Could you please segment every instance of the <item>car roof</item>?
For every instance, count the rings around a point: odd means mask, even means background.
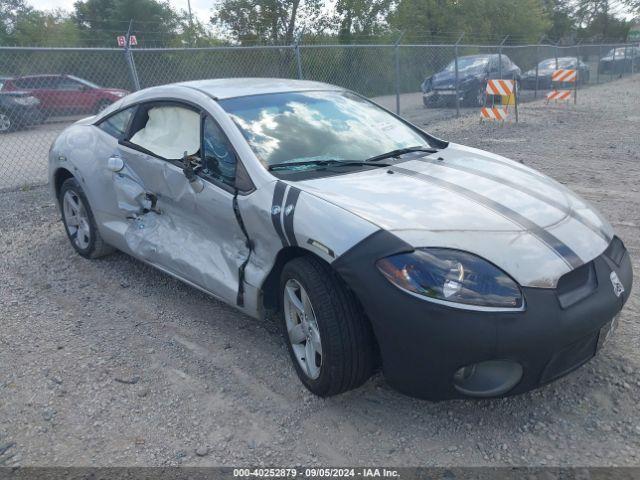
[[[278,78],[222,78],[218,79],[213,79],[201,80],[178,83],[177,85],[184,86],[197,89],[205,93],[218,99],[223,99],[254,95],[289,92],[296,91],[331,90],[343,90],[342,88],[321,82]]]
[[[484,58],[495,57],[499,55],[497,54],[489,53],[485,53],[483,54],[476,54],[460,56],[459,58]],[[506,56],[505,54],[502,55]]]

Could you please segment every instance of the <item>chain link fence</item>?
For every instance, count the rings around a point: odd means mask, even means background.
[[[474,45],[458,43],[442,45],[393,44],[341,45],[305,45],[275,46],[142,49],[0,47],[0,189],[14,188],[46,182],[47,154],[50,144],[63,128],[82,117],[94,114],[130,91],[167,83],[206,78],[249,77],[301,78],[335,84],[358,92],[428,128],[430,122],[470,112],[477,112],[485,78],[518,78],[520,85],[520,102],[542,98],[551,87],[550,73],[553,69],[579,65],[579,88],[600,83],[637,72],[640,67],[640,47],[628,44],[559,46],[555,45]],[[434,101],[433,90],[438,90],[438,102]],[[446,86],[439,90],[438,83]]]

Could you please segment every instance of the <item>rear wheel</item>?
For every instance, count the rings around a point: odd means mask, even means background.
[[[283,269],[280,285],[283,326],[283,334],[298,377],[311,392],[322,397],[335,395],[360,386],[371,376],[375,363],[373,334],[358,302],[340,278],[323,262],[313,257],[300,257],[289,262]]]
[[[62,218],[68,238],[76,252],[86,258],[97,258],[111,253],[115,250],[103,241],[96,226],[93,214],[83,190],[75,178],[70,178],[65,180],[61,187],[59,197],[59,203],[61,208]]]
[[[14,128],[14,123],[10,115],[6,112],[2,110],[0,110],[0,133],[4,133],[9,132]]]
[[[480,84],[476,89],[472,89],[465,93],[463,99],[463,106],[470,107],[482,107],[484,104],[485,87],[484,84]]]

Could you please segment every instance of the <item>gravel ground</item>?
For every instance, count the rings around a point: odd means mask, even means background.
[[[0,465],[95,465],[281,465],[300,464],[367,465],[640,465],[640,384],[639,289],[635,289],[622,315],[619,330],[596,359],[566,378],[527,394],[503,400],[430,402],[409,398],[393,391],[379,374],[358,390],[326,400],[313,397],[299,384],[275,324],[255,321],[121,253],[91,262],[76,255],[66,240],[58,215],[44,186],[29,190],[0,193],[0,415]],[[410,117],[445,138],[501,153],[544,171],[586,197],[610,219],[631,252],[637,272],[640,255],[639,130],[640,76],[583,91],[577,107],[549,107],[537,102],[522,107],[520,124],[480,125],[476,115],[434,124],[415,111]]]

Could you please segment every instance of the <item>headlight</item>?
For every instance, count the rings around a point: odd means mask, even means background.
[[[520,289],[513,279],[494,265],[472,254],[457,250],[441,248],[416,249],[413,253],[395,255],[378,260],[376,266],[390,282],[401,289],[440,303],[462,304],[467,306],[512,309],[522,309],[524,302]]]
[[[127,95],[125,92],[115,91],[111,92],[109,92],[113,95],[117,97],[121,98]]]
[[[40,103],[38,99],[35,97],[29,96],[25,96],[27,97],[16,97],[13,99],[15,103],[20,104],[18,105],[29,106],[36,105]]]

